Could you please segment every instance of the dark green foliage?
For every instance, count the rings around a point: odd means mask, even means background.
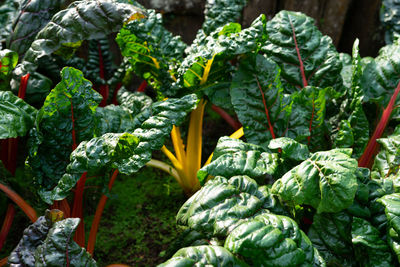
[[[14,138],[20,136],[25,136],[29,130],[33,127],[37,111],[34,107],[31,106],[21,99],[16,96],[10,91],[0,91],[0,139]]]
[[[400,12],[399,14],[400,6],[400,2],[396,0],[383,0],[382,3],[381,11],[380,16],[380,20],[385,29],[385,40],[386,44],[391,44],[394,42],[396,42],[399,36],[400,32]]]

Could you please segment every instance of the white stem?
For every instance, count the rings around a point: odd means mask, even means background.
[[[165,172],[166,172],[174,177],[181,186],[182,184],[181,178],[179,175],[176,169],[173,167],[161,161],[155,159],[151,159],[150,161],[146,163],[147,166],[157,168]]]

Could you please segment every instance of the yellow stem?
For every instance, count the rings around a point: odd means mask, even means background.
[[[185,149],[181,136],[180,129],[174,125],[172,130],[171,133],[171,137],[175,153],[177,159],[181,164],[183,168],[184,169],[185,169],[186,155]]]
[[[204,109],[207,102],[201,99],[196,109],[191,112],[187,142],[187,148],[186,152],[187,158],[186,166],[188,171],[187,175],[192,180],[188,181],[192,189],[197,190],[200,186],[199,182],[196,175],[198,170],[201,168],[202,142],[202,130]]]
[[[182,165],[172,153],[173,152],[170,152],[164,145],[161,149],[162,152],[170,159],[172,163],[175,168],[181,170],[183,166]]]
[[[202,78],[201,77],[200,85],[204,85],[207,82],[209,75],[212,65],[215,55],[211,58],[213,59],[208,60],[205,67]]]
[[[178,183],[182,186],[182,181],[180,175],[179,175],[177,170],[171,166],[161,161],[155,159],[151,159],[148,163],[146,163],[147,166],[157,168],[165,172],[166,172],[175,178]]]
[[[230,138],[237,139],[241,138],[244,134],[243,127],[242,127],[236,131],[231,135],[230,134]],[[205,166],[209,164],[210,164],[211,161],[213,156],[213,152],[209,157],[204,165]]]

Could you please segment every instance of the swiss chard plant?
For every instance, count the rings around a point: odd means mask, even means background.
[[[27,1],[19,5],[8,5],[6,21],[15,20],[12,28],[6,26],[0,35],[6,46],[0,53],[0,113],[3,120],[0,129],[2,162],[12,175],[1,172],[2,179],[14,175],[17,136],[27,136],[26,166],[33,176],[35,191],[44,202],[63,212],[65,220],[54,210],[37,219],[36,212],[16,193],[2,183],[0,189],[24,210],[33,222],[8,259],[10,266],[97,265],[92,258],[99,224],[108,195],[119,173],[130,175],[147,165],[159,168],[172,175],[190,198],[178,212],[177,223],[186,230],[168,252],[171,259],[160,266],[202,265],[227,266],[399,266],[399,171],[400,131],[397,126],[398,112],[400,45],[396,40],[382,49],[376,59],[360,57],[356,40],[352,55],[338,54],[330,38],[319,31],[311,18],[298,12],[282,11],[269,21],[262,14],[245,30],[236,21],[247,1],[239,0],[207,1],[204,23],[192,45],[187,45],[163,27],[161,15],[132,1],[82,0],[68,5],[62,1]],[[242,126],[229,137],[221,137],[212,155],[201,167],[203,113],[208,102],[221,107],[236,115]],[[85,184],[92,178],[100,179],[105,191],[98,204],[88,239],[85,234],[83,204]],[[156,101],[142,93],[128,91],[125,86],[133,72],[156,91]],[[111,63],[107,35],[119,31],[116,39],[124,59],[118,70]],[[0,249],[8,232],[14,212],[13,206],[9,204],[0,234]],[[74,55],[84,41],[88,41],[88,61]],[[161,150],[174,166],[152,158],[154,150]],[[186,146],[182,140],[181,127],[189,116]],[[164,143],[170,136],[175,155]],[[28,20],[34,21],[31,28],[23,29]],[[43,19],[34,20],[37,13],[43,13]]]

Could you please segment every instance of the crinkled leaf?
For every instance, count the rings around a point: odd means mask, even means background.
[[[399,72],[400,68],[400,45],[387,45],[381,49],[378,56],[370,63],[365,68],[361,81],[361,87],[365,96],[363,101],[372,101],[383,107],[386,107],[395,90],[396,87],[400,80]],[[400,112],[396,108],[392,115],[394,117],[398,117]],[[397,100],[395,105],[399,104],[399,100]]]
[[[33,107],[28,104],[24,101],[16,96],[10,91],[0,91],[0,139],[14,138],[19,136],[23,136],[33,127],[37,110]]]
[[[80,218],[69,218],[55,223],[49,231],[47,236],[41,245],[37,247],[35,254],[35,267],[54,266],[74,266],[78,267],[83,266],[93,267],[97,266],[96,262],[86,250],[73,241],[74,233],[80,221]]]
[[[98,119],[97,132],[100,136],[106,133],[114,133],[131,132],[135,128],[134,121],[134,117],[132,117],[129,110],[120,106],[110,105],[105,106],[107,107],[99,107],[96,111]]]
[[[137,92],[133,92],[133,93],[128,91],[123,88],[120,89],[118,93],[117,98],[118,101],[121,106],[130,110],[131,115],[134,116],[150,108],[153,102],[151,98],[148,96],[142,93]]]
[[[13,21],[18,14],[18,11],[19,1],[15,0],[4,0],[6,1],[2,1],[2,3],[0,6],[0,43],[4,42],[6,39],[10,34],[12,30]],[[0,45],[0,50],[1,48],[1,43]]]
[[[257,183],[252,179],[246,176],[236,176],[229,179],[221,177],[216,177],[210,181],[190,198],[181,208],[177,215],[177,223],[180,225],[188,226],[189,228],[209,235],[225,236],[244,220],[259,214],[280,209],[280,205],[276,200],[267,187],[258,187]]]
[[[385,29],[385,40],[386,44],[390,44],[394,42],[399,38],[400,34],[400,2],[396,0],[383,0],[380,15],[380,20]]]
[[[316,214],[313,218],[313,223],[308,232],[308,236],[313,244],[318,250],[326,261],[329,266],[350,266],[354,264],[352,243],[351,240],[351,228],[352,216],[345,212],[338,213],[326,213]]]
[[[303,231],[301,231],[296,222],[289,217],[271,214],[263,214],[243,223],[234,229],[226,239],[224,247],[233,253],[241,255],[253,266],[325,266],[325,262],[319,254]]]
[[[238,69],[233,76],[231,87],[231,95],[232,103],[240,121],[243,126],[245,135],[247,140],[252,143],[267,147],[268,143],[272,138],[284,136],[286,132],[289,117],[291,110],[291,103],[289,98],[283,95],[283,89],[280,79],[280,68],[273,62],[260,54],[256,56],[248,58],[241,61]]]
[[[201,184],[204,184],[208,175],[217,176],[222,176],[228,178],[237,175],[246,175],[254,179],[261,178],[259,179],[265,183],[265,175],[274,175],[278,166],[278,158],[277,154],[267,152],[261,147],[250,144],[245,144],[243,141],[226,137],[222,137],[218,142],[211,163],[203,167],[198,171],[197,176]],[[231,143],[235,146],[230,147]]]
[[[307,146],[299,143],[294,140],[290,138],[284,137],[280,137],[282,138],[277,138],[270,141],[268,148],[275,151],[279,151],[282,158],[295,160],[297,161],[301,161],[305,160],[310,157],[310,153]]]
[[[31,133],[28,163],[33,170],[37,184],[46,189],[50,189],[54,187],[64,173],[65,169],[69,162],[69,157],[74,148],[74,141],[76,146],[82,141],[90,139],[95,135],[97,123],[96,109],[102,98],[100,94],[93,90],[91,82],[84,78],[82,72],[70,67],[66,67],[61,72],[61,81],[50,93],[47,97],[43,106],[39,111],[36,121],[36,127]]]
[[[171,32],[167,31],[162,24],[162,16],[153,10],[149,10],[146,15],[140,17],[136,20],[130,21],[119,33],[116,40],[120,47],[122,55],[128,58],[132,66],[134,73],[146,80],[155,88],[161,90],[162,93],[169,96],[174,93],[169,91],[174,80],[171,75],[183,59],[183,55],[186,45],[179,36],[173,36]]]
[[[189,54],[183,61],[178,71],[177,81],[174,86],[178,87],[177,91],[181,87],[209,86],[219,82],[230,78],[230,72],[233,66],[227,62],[239,55],[251,53],[258,51],[261,44],[266,37],[265,30],[266,19],[264,15],[261,15],[255,19],[249,28],[239,31],[240,27],[234,27],[236,32],[226,31],[226,28],[232,28],[231,24],[219,28],[213,32],[205,39],[201,42],[195,42],[185,51]]]
[[[281,11],[271,20],[267,24],[268,39],[261,49],[282,68],[281,76],[284,80],[285,92],[292,92],[309,85],[323,88],[328,87],[332,87],[336,90],[340,91],[343,85],[341,74],[342,64],[330,37],[323,35],[314,24],[314,20],[299,12],[285,11]]]
[[[8,76],[10,75],[12,71],[15,67],[18,61],[18,55],[17,53],[13,51],[8,49],[3,49],[5,50],[0,50],[0,79],[3,80]]]
[[[352,230],[351,232],[352,236],[352,241],[355,251],[356,258],[359,264],[363,266],[393,266],[393,260],[391,252],[390,254],[390,249],[386,242],[382,240],[380,236],[380,232],[367,221],[361,218],[353,217]]]
[[[347,149],[333,149],[333,150],[315,153],[308,159],[288,172],[280,179],[275,182],[272,188],[272,192],[279,195],[281,199],[291,206],[300,205],[310,205],[316,209],[318,213],[325,212],[338,212],[350,206],[353,202],[357,188],[357,180],[356,176],[357,166],[357,161],[351,158],[351,150]]]
[[[35,260],[34,255],[37,247],[42,244],[54,222],[62,219],[62,213],[57,210],[47,211],[45,216],[39,217],[37,221],[24,230],[23,235],[20,241],[15,249],[13,250],[8,258],[8,264],[13,267],[16,266],[24,266],[35,267]]]
[[[81,142],[71,155],[70,159],[70,163],[67,167],[67,172],[63,176],[56,187],[52,191],[42,192],[43,200],[50,203],[54,200],[59,200],[65,198],[79,179],[83,172],[87,171],[90,173],[103,173],[116,167],[120,173],[129,174],[136,172],[146,164],[151,158],[153,150],[161,149],[165,138],[170,134],[173,125],[180,125],[188,113],[196,107],[198,100],[197,96],[193,94],[179,99],[175,99],[171,98],[165,101],[157,102],[152,105],[151,111],[146,114],[146,119],[142,118],[144,122],[131,133],[117,134],[106,134],[100,137],[93,138],[89,141]]]
[[[205,14],[205,20],[203,24],[202,29],[207,36],[212,32],[219,27],[224,25],[230,22],[236,22],[240,17],[243,9],[247,2],[247,0],[207,0],[206,2],[204,14]]]
[[[17,52],[21,56],[28,50],[36,35],[51,19],[53,15],[59,11],[65,3],[65,0],[33,0],[29,1],[20,1],[22,2],[19,8],[19,15],[13,23],[12,31],[7,39],[7,47]]]
[[[380,198],[378,202],[382,203],[385,207],[385,212],[388,222],[387,232],[388,236],[387,235],[387,240],[392,250],[397,257],[397,259],[400,263],[400,204],[400,194],[396,193],[394,194],[386,195]]]
[[[239,259],[230,252],[224,248],[219,246],[196,246],[194,247],[189,247],[180,249],[177,253],[175,253],[171,259],[157,266],[160,267],[166,267],[179,266],[183,267],[200,266],[213,266],[218,267],[233,266],[244,267],[248,265]]]

